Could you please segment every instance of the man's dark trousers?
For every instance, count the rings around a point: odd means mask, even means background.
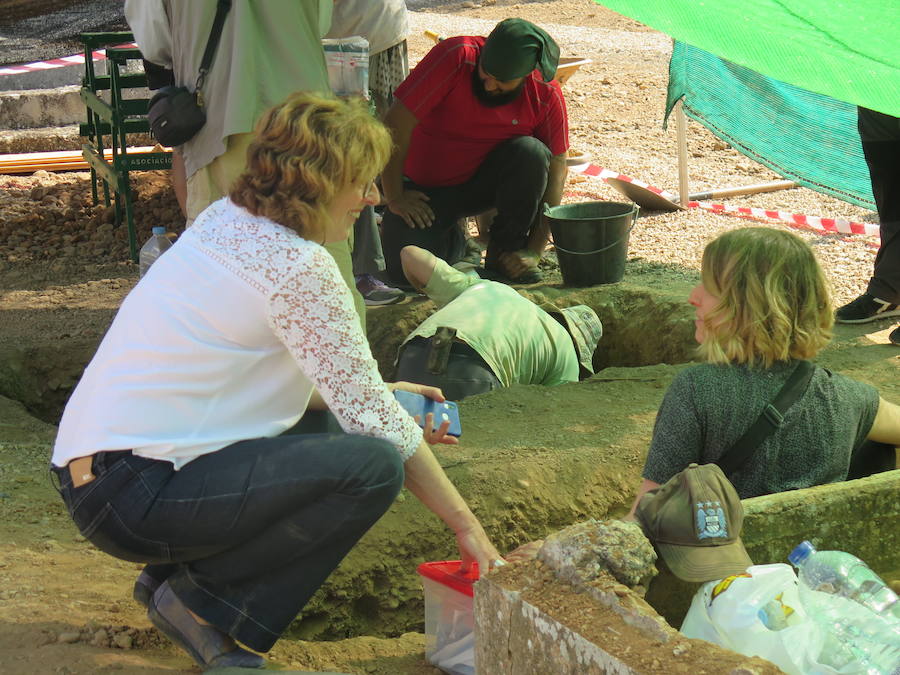
[[[458,401],[467,397],[501,388],[502,384],[489,365],[477,351],[466,343],[459,341],[453,343],[446,365],[442,373],[430,373],[427,366],[429,354],[432,348],[432,338],[415,337],[401,347],[397,365],[396,380],[416,383],[438,387],[449,401]]]
[[[529,234],[539,221],[541,201],[547,186],[551,150],[539,140],[530,136],[520,136],[502,142],[492,151],[468,182],[456,186],[430,187],[418,185],[410,181],[405,182],[404,190],[417,190],[427,194],[436,219],[429,228],[410,228],[401,217],[386,209],[382,224],[382,240],[387,274],[393,283],[406,283],[400,260],[400,251],[404,246],[413,245],[426,249],[451,264],[458,261],[464,254],[465,238],[458,225],[459,218],[480,214],[495,207],[498,212],[491,226],[489,249],[493,255],[525,248]],[[432,160],[440,163],[440,156]]]
[[[880,247],[875,260],[873,275],[868,285],[867,292],[885,302],[900,304],[900,121],[895,117],[859,108],[859,128],[864,154],[870,173],[872,190],[880,220]]]

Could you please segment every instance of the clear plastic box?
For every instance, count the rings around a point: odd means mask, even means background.
[[[423,580],[425,608],[426,656],[427,661],[449,675],[474,675],[474,648],[473,585],[479,578],[478,566],[474,563],[468,573],[460,573],[461,561],[424,562],[417,569]]]
[[[333,39],[323,39],[322,41],[329,81],[334,94],[341,97],[358,96],[369,99],[369,45],[367,40],[359,36],[354,36],[349,38]]]

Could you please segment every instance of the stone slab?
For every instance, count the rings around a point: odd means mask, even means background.
[[[18,91],[8,91],[0,93],[0,130],[27,129],[45,127],[57,127],[75,124],[85,121],[86,115],[85,106],[79,96],[80,86],[69,86],[50,90],[37,89]]]
[[[539,562],[516,564],[517,570],[502,569],[478,582],[474,600],[476,672],[492,675],[587,675],[647,673],[716,673],[769,675],[782,672],[768,661],[737,654],[703,641],[687,639],[665,624],[642,599],[624,586],[616,585],[609,591],[591,594],[579,592],[564,582],[543,580],[540,599],[532,600],[528,573],[522,574],[522,565],[529,566],[536,576],[540,576]],[[579,603],[582,619],[579,625],[568,625],[562,607],[570,608]]]

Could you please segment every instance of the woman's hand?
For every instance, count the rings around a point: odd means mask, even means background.
[[[455,445],[459,443],[458,438],[447,433],[450,426],[450,420],[445,420],[436,430],[434,427],[434,417],[433,413],[427,413],[425,423],[423,427],[423,437],[425,441],[431,445],[438,444],[450,444]],[[421,425],[420,415],[415,415],[414,419],[416,423]]]
[[[431,386],[401,381],[386,384],[390,392],[400,390],[423,395],[424,396],[438,402],[444,402],[446,399],[439,388]]]
[[[468,572],[473,562],[478,563],[480,574],[485,574],[507,563],[489,540],[480,523],[476,521],[472,524],[456,531],[456,539],[462,562],[461,572]]]
[[[414,415],[413,419],[423,428],[423,438],[429,445],[441,444],[455,445],[459,443],[458,438],[447,433],[450,426],[450,421],[446,420],[439,427],[434,428],[434,413],[427,413],[424,425],[420,415]],[[436,387],[402,381],[386,384],[390,391],[400,390],[422,395],[440,403],[446,400],[440,389]]]

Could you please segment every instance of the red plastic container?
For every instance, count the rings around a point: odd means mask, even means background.
[[[461,561],[438,561],[436,562],[426,562],[419,565],[417,569],[418,574],[427,579],[435,581],[470,597],[474,597],[473,585],[480,577],[478,563],[473,563],[467,573],[460,572]]]
[[[417,569],[423,581],[425,606],[426,658],[434,666],[451,675],[470,675],[474,673],[474,650],[473,585],[479,578],[478,564],[474,564],[466,574],[460,573],[461,561],[439,561],[422,563]]]

